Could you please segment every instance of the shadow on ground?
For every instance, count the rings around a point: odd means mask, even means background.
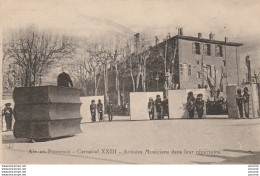
[[[2,134],[2,144],[6,144],[21,143],[31,143],[33,142],[29,139],[23,138],[17,138],[19,139],[14,138],[13,134]],[[49,139],[40,139],[33,141],[36,142],[46,142],[60,139],[65,138],[69,138],[74,136],[63,136],[65,137],[60,137]]]

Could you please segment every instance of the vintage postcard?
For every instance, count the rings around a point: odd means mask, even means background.
[[[260,51],[260,2],[256,0],[229,0],[223,1],[211,0],[60,0],[1,0],[1,112],[1,162],[7,164],[260,164],[260,63],[259,59]]]

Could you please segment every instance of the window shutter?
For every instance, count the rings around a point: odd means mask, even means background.
[[[188,73],[189,76],[191,76],[191,64],[189,64]]]
[[[207,55],[207,45],[205,44],[203,44],[203,55]]]
[[[196,48],[195,43],[194,41],[192,44],[192,53],[195,54],[197,54],[195,52]]]
[[[197,74],[197,78],[200,78],[200,72],[198,70]]]
[[[215,45],[215,56],[218,56],[218,45]]]

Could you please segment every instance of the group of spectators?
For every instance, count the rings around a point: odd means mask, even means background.
[[[226,114],[228,113],[228,109],[227,102],[221,95],[219,98],[217,98],[214,100],[207,99],[206,104],[206,114],[211,115],[221,115]]]
[[[92,122],[96,122],[96,112],[98,115],[98,120],[100,121],[104,121],[104,119],[103,114],[104,116],[103,104],[99,98],[97,105],[96,103],[95,105],[95,100],[92,100],[90,106],[90,111],[92,119],[91,118]],[[114,106],[113,105],[111,101],[110,101],[106,107],[107,112],[109,120],[110,121],[114,120],[113,119]]]
[[[123,105],[119,105],[115,106],[115,113],[114,111],[115,115],[122,116],[128,116],[129,114],[129,112],[128,103],[123,103]]]
[[[161,100],[161,99],[160,95],[157,95],[156,98],[155,102],[152,97],[149,98],[148,107],[149,118],[152,120],[153,120],[155,116],[155,112],[156,110],[157,119],[164,119],[164,116],[168,116],[168,120],[169,119],[168,104],[168,100],[165,96],[164,100]]]

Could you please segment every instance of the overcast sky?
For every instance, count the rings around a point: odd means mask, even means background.
[[[243,51],[241,58],[248,54],[252,55],[253,62],[260,65],[257,57],[260,53],[260,26],[259,22],[260,16],[260,0],[254,0],[170,0],[119,0],[64,0],[16,0],[18,1],[5,0],[2,5],[3,29],[4,33],[17,28],[31,24],[35,24],[41,28],[50,29],[54,29],[60,32],[68,33],[81,36],[88,36],[95,32],[101,32],[107,30],[116,30],[116,28],[124,28],[134,32],[139,32],[148,29],[154,28],[158,32],[167,30],[174,35],[176,31],[176,27],[180,26],[184,28],[185,35],[196,36],[198,32],[203,32],[203,37],[208,38],[209,31],[215,33],[218,40],[224,40],[225,35],[229,37],[229,41],[245,43],[245,47],[246,51]]]

